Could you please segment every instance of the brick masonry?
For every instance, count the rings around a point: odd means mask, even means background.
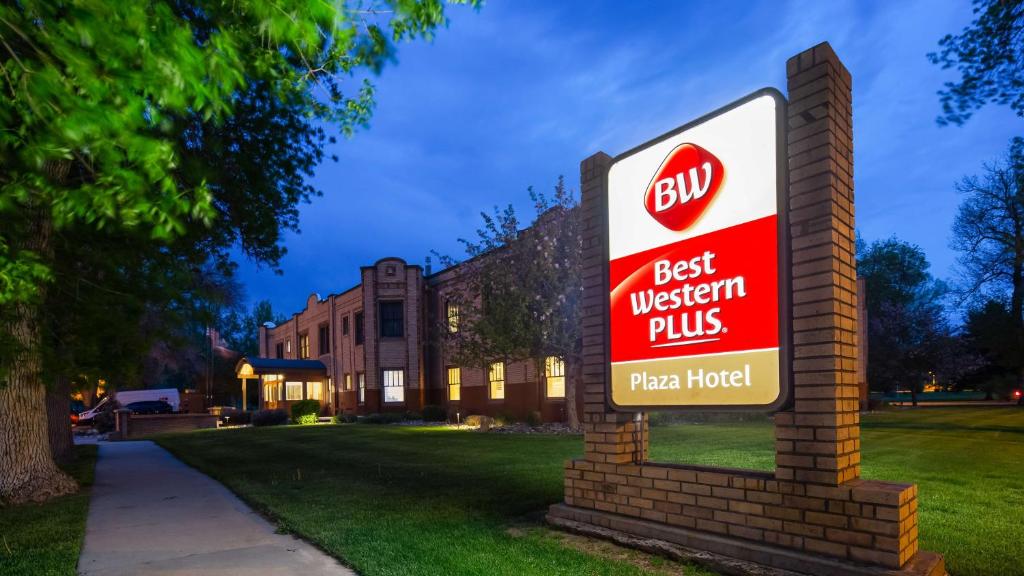
[[[581,163],[581,208],[584,214],[584,458],[566,462],[564,510],[597,511],[834,558],[892,568],[904,567],[918,551],[917,490],[915,485],[861,480],[857,368],[857,290],[854,249],[851,76],[828,44],[821,44],[787,61],[788,91],[789,222],[792,246],[793,406],[775,415],[776,469],[774,473],[649,463],[646,416],[611,411],[606,402],[607,359],[606,355],[607,259],[605,238],[607,175],[612,159],[602,152]]]
[[[116,431],[119,439],[127,440],[144,438],[159,434],[214,428],[218,427],[218,417],[210,414],[187,414],[135,415],[124,409],[116,411]]]

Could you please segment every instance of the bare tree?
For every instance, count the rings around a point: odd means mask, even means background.
[[[1024,138],[1012,139],[1008,154],[1002,161],[986,165],[983,175],[966,177],[957,186],[958,191],[966,197],[961,204],[953,226],[952,247],[961,253],[959,261],[965,280],[962,290],[964,297],[978,301],[993,298],[1008,302],[1013,334],[1007,335],[1017,344],[1018,356],[1024,358]],[[1024,386],[1024,361],[1017,368],[1017,386]]]
[[[522,231],[512,206],[483,215],[484,225],[478,232],[476,240],[461,240],[469,258],[463,263],[457,288],[448,298],[458,303],[461,327],[455,334],[443,329],[444,345],[458,363],[484,367],[495,361],[534,361],[538,374],[544,374],[544,359],[551,356],[563,359],[566,367],[566,418],[571,428],[578,429],[579,419],[576,408],[576,391],[581,377],[580,298],[582,285],[580,275],[581,240],[577,202],[560,177],[551,197],[529,190],[538,216],[529,228]],[[441,256],[442,265],[456,265],[453,259]]]

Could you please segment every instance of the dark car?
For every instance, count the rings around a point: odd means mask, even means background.
[[[169,414],[173,412],[173,408],[168,402],[161,400],[154,400],[150,401],[141,401],[130,403],[125,406],[132,414]]]

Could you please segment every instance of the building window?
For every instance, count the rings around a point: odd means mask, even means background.
[[[306,382],[306,398],[316,400],[323,400],[323,395],[322,382]]]
[[[299,336],[299,359],[307,359],[310,357],[309,334],[303,334]]]
[[[354,324],[355,336],[355,345],[362,345],[364,342],[364,315],[361,311],[355,314]]]
[[[400,403],[404,402],[404,370],[384,369],[382,372],[383,396],[385,403]]]
[[[489,371],[489,389],[490,399],[495,400],[503,400],[505,397],[505,365],[503,361],[491,364]]]
[[[446,308],[447,328],[449,333],[457,333],[459,329],[460,311],[458,304],[450,301],[446,302]]]
[[[362,406],[365,402],[365,394],[366,390],[365,373],[361,372],[357,373],[358,393],[358,404]]]
[[[546,394],[548,398],[565,398],[565,364],[563,359],[553,356],[545,358]]]
[[[329,354],[330,344],[330,333],[328,324],[322,324],[319,327],[318,341],[319,339],[319,354],[324,355]]]
[[[284,342],[280,342],[276,344],[275,348],[276,348],[275,352],[276,358],[280,359],[284,358]]]
[[[342,335],[346,336],[349,335],[349,316],[345,315],[342,319]]]
[[[344,387],[345,391],[351,391],[352,389],[352,375],[350,374],[345,374],[344,377]]]
[[[303,382],[294,382],[290,381],[285,383],[285,400],[290,401],[303,400]]]
[[[460,401],[461,383],[461,369],[457,367],[449,367],[447,370],[447,376],[449,395],[449,401]]]
[[[401,338],[404,334],[403,302],[399,301],[392,301],[388,302],[381,302],[379,306],[380,314],[380,336],[383,338]]]
[[[291,354],[292,350],[292,344],[290,339],[287,339],[285,343],[285,349],[286,353]]]

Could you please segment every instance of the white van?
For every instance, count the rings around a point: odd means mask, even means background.
[[[112,399],[116,399],[117,403],[122,407],[134,402],[154,400],[161,400],[170,404],[174,412],[178,412],[180,404],[180,397],[178,389],[173,388],[169,389],[148,389],[119,391],[107,396],[91,409],[81,412],[78,419],[79,423],[90,421],[98,414],[103,411]]]

